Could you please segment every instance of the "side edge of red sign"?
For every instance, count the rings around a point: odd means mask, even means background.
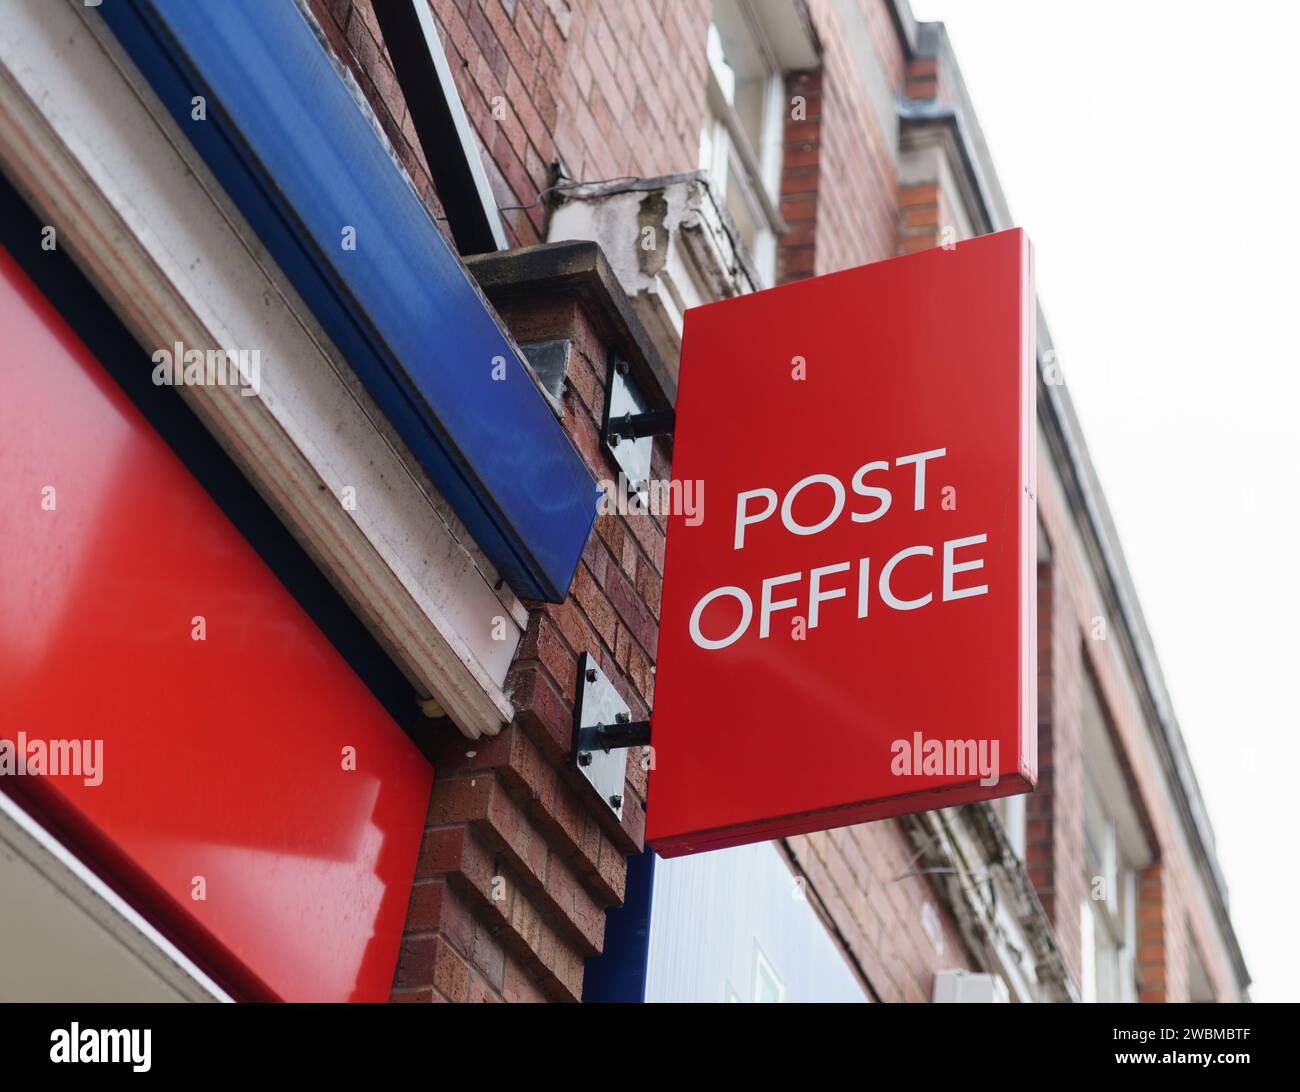
[[[1028,784],[1024,791],[1032,791],[1038,783],[1037,605],[1038,484],[1037,471],[1037,309],[1034,250],[1028,235],[1021,229],[1012,229],[1020,242],[1020,278],[1019,309],[1022,323],[1019,358],[1020,369],[1022,473],[1025,482],[1020,503],[1022,569],[1023,578],[1020,665],[1021,672],[1020,745],[1023,772]]]
[[[708,502],[669,519],[647,819],[647,843],[667,857],[1027,792],[1037,782],[1035,305],[1032,248],[1024,231],[1014,229],[697,308],[686,313],[672,473]]]

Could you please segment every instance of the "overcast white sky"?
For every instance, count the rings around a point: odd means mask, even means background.
[[[1216,833],[1234,919],[1254,981],[1252,996],[1261,1001],[1300,999],[1300,898],[1296,838],[1300,738],[1294,691],[1300,668],[1295,446],[1300,435],[1300,359],[1296,337],[1300,252],[1297,62],[1300,4],[1241,0],[1237,4],[1042,0],[912,0],[917,18],[944,20],[1015,217],[1035,242],[1039,295],[1150,625]]]

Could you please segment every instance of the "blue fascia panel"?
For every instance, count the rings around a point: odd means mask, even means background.
[[[594,521],[598,495],[595,481],[458,260],[378,136],[307,21],[289,0],[106,0],[98,11],[438,488],[512,588],[523,597],[563,601]],[[205,96],[206,120],[192,118],[195,95]],[[342,247],[347,227],[355,232],[355,250]]]
[[[600,955],[587,958],[585,962],[582,999],[584,1003],[644,1003],[648,974],[651,918],[653,902],[656,854],[648,848],[641,853],[628,858],[624,903],[607,909],[603,948]]]

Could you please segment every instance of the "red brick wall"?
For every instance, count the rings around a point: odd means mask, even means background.
[[[381,44],[382,36],[371,5],[363,0],[310,0],[311,10],[330,44],[336,57],[344,63],[359,85],[405,169],[433,215],[441,222],[443,211],[437,197],[388,54]]]
[[[1165,903],[1161,867],[1157,864],[1142,871],[1139,876],[1137,980],[1139,1002],[1165,1002],[1169,1000],[1167,959],[1168,951],[1165,926]]]
[[[491,188],[500,206],[534,206],[504,213],[510,244],[527,245],[543,240],[545,204],[537,196],[552,183],[551,168],[558,160],[574,179],[595,180],[630,175],[647,177],[695,169],[704,112],[705,44],[709,6],[700,0],[430,0],[463,105],[481,145]],[[311,0],[311,6],[336,52],[357,78],[406,168],[436,215],[441,212],[369,0]]]
[[[939,98],[939,72],[936,57],[917,57],[908,63],[906,69],[905,94],[907,98],[915,100],[931,100]]]
[[[937,246],[948,241],[944,237],[944,228],[955,225],[959,219],[952,206],[950,194],[933,179],[899,188],[898,254],[907,254]],[[907,98],[917,100],[941,99],[946,97],[938,61],[932,57],[918,57],[908,61],[903,92]],[[950,235],[952,243],[958,241]]]
[[[890,820],[794,837],[785,841],[798,870],[805,876],[812,897],[823,906],[854,963],[860,968],[877,998],[883,1001],[922,1002],[931,1000],[935,971],[953,969],[976,969],[944,905],[927,876],[916,874],[915,849],[895,822]],[[932,904],[941,927],[938,947],[921,926],[925,903]]]
[[[907,254],[939,245],[942,197],[939,185],[933,182],[900,187],[899,254]]]
[[[820,141],[822,72],[818,71],[791,73],[786,80],[787,101],[791,104],[784,122],[784,149],[780,188],[780,212],[789,230],[778,242],[776,279],[779,284],[814,276],[816,255],[818,193],[822,174]],[[794,103],[801,103],[802,109],[797,116]]]
[[[1057,935],[1065,962],[1077,984],[1080,980],[1082,949],[1080,910],[1085,893],[1083,826],[1082,694],[1079,630],[1061,583],[1063,576],[1058,566],[1049,560],[1038,564],[1038,617],[1039,782],[1036,790],[1026,801],[1026,869]]]
[[[896,252],[898,212],[897,180],[887,141],[879,126],[832,0],[812,0],[809,6],[824,48],[819,136],[820,181],[816,236],[816,273],[821,274],[893,256]],[[859,0],[876,44],[879,61],[896,88],[902,77],[903,51],[893,31],[884,0]]]

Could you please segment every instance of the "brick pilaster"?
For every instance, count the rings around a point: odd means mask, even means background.
[[[1138,1001],[1145,1003],[1165,1003],[1168,999],[1168,972],[1166,957],[1164,879],[1161,866],[1157,863],[1141,871],[1138,876],[1138,945],[1136,970]]]
[[[899,192],[899,236],[898,253],[907,254],[937,246],[940,242],[941,196],[938,184],[928,182],[920,184],[901,186]]]
[[[786,79],[788,108],[784,133],[784,152],[780,191],[780,211],[789,229],[779,242],[777,253],[777,283],[784,283],[812,276],[815,271],[817,221],[820,175],[822,99],[821,92],[822,75],[820,71],[791,73]]]
[[[1050,559],[1038,565],[1038,606],[1039,784],[1027,802],[1026,862],[1028,873],[1057,934],[1063,956],[1077,983],[1081,972],[1082,941],[1080,929],[1080,907],[1086,891],[1083,870],[1083,766],[1081,750],[1081,704],[1082,658],[1077,628],[1056,567]]]
[[[530,620],[507,681],[517,716],[496,738],[469,741],[446,726],[431,755],[436,775],[394,989],[394,1000],[576,1000],[581,998],[584,960],[603,950],[605,909],[624,897],[627,856],[642,848],[646,781],[640,749],[630,750],[621,824],[567,761],[578,657],[591,651],[638,719],[647,716],[653,702],[664,535],[664,518],[650,514],[599,515],[564,604],[530,603]],[[565,427],[598,481],[618,478],[599,444],[608,342],[573,300],[538,294],[498,309],[518,340],[566,339],[571,345],[562,399]],[[651,470],[655,479],[667,478],[666,454],[660,441]]]
[[[913,100],[933,100],[940,97],[940,81],[937,58],[931,57],[917,57],[909,62],[906,69],[905,88],[906,97]]]

